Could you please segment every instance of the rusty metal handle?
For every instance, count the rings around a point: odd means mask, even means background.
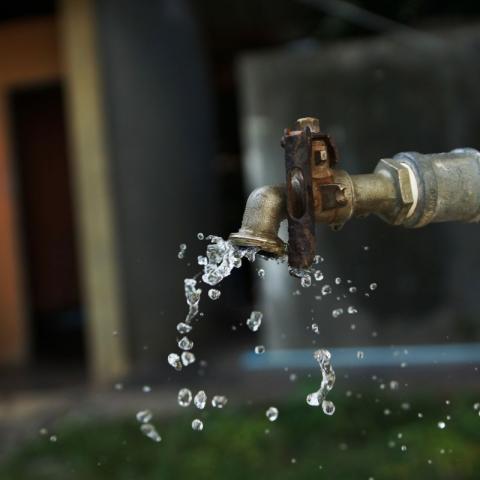
[[[283,143],[285,151],[286,178],[287,214],[289,239],[288,244],[288,253],[289,265],[293,268],[301,269],[309,267],[313,263],[316,245],[315,236],[315,213],[312,186],[311,147],[311,133],[308,126],[303,129],[291,132],[287,131],[283,139]]]

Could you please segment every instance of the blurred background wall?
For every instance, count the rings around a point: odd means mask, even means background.
[[[370,171],[379,159],[406,150],[433,152],[464,146],[478,147],[479,96],[477,92],[479,41],[476,24],[480,9],[474,2],[439,3],[432,0],[398,2],[305,0],[257,1],[145,0],[140,4],[123,0],[5,1],[0,8],[0,358],[5,388],[53,385],[87,381],[106,384],[120,377],[157,374],[165,368],[165,356],[174,347],[174,326],[184,315],[183,282],[202,247],[195,239],[197,232],[227,235],[239,226],[246,196],[253,187],[282,180],[283,158],[279,143],[282,130],[301,116],[314,115],[339,144],[342,166],[353,173]],[[324,341],[333,345],[478,339],[477,271],[479,230],[474,226],[433,226],[414,232],[391,228],[374,218],[353,223],[337,234],[321,229],[319,252],[328,260],[325,274],[355,281],[363,295],[370,282],[379,282],[379,293],[374,302],[361,295],[354,300],[360,311],[354,336],[348,322],[335,322],[329,317],[336,300],[322,304],[291,293],[296,289],[284,270],[268,263],[266,280],[259,284],[253,270],[243,269],[224,286],[224,304],[205,308],[212,330],[204,331],[203,349],[224,355],[244,349],[243,333],[231,334],[231,324],[242,321],[255,304],[275,319],[266,339],[273,346],[296,346],[304,343],[304,331],[315,308],[325,317]],[[188,261],[176,259],[180,242],[188,245]]]

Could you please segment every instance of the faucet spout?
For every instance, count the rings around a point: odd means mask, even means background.
[[[282,256],[286,254],[286,244],[278,235],[281,222],[286,218],[286,193],[284,185],[277,185],[273,186],[266,186],[255,189],[250,195],[247,201],[240,230],[236,233],[232,233],[229,238],[235,244],[242,247],[255,247],[259,248],[259,252],[265,255],[277,257]]]

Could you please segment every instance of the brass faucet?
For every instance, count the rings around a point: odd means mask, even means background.
[[[410,228],[418,228],[433,222],[455,221],[480,222],[480,152],[470,148],[457,149],[447,153],[425,155],[414,152],[399,153],[392,158],[381,159],[371,174],[351,175],[337,168],[338,158],[337,150],[330,136],[321,132],[318,119],[308,117],[297,120],[294,129],[285,129],[281,144],[285,151],[286,185],[264,186],[253,191],[248,198],[240,230],[230,235],[231,241],[240,246],[258,248],[263,255],[278,257],[288,254],[288,263],[294,269],[304,269],[310,267],[314,260],[316,246],[315,233],[315,223],[325,223],[338,231],[351,217],[364,217],[373,213],[392,225],[399,225]],[[278,235],[280,223],[286,219],[288,223],[288,245]]]

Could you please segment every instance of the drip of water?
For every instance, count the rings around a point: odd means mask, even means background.
[[[193,327],[187,323],[181,322],[177,324],[177,331],[181,334],[185,334],[189,333],[192,329]]]
[[[211,289],[208,290],[208,295],[211,300],[216,300],[220,298],[221,294],[220,290],[211,288],[213,289]]]
[[[194,419],[191,425],[193,430],[196,431],[202,431],[204,427],[204,426],[203,422],[199,419]]]
[[[191,350],[193,347],[193,343],[188,337],[184,336],[178,342],[178,347],[183,350]]]
[[[266,417],[267,417],[269,421],[273,422],[277,420],[279,413],[278,409],[275,407],[269,407],[266,412]]]
[[[188,279],[188,278],[184,280],[185,296],[189,309],[185,322],[189,324],[198,313],[198,307],[201,296],[202,290],[196,288],[197,283],[195,279]]]
[[[246,323],[249,329],[255,332],[256,331],[260,328],[262,322],[263,314],[259,311],[252,311],[249,318],[247,319]]]
[[[265,347],[262,345],[257,345],[254,350],[256,355],[261,355],[265,353]]]
[[[183,259],[185,257],[185,253],[187,248],[187,245],[185,243],[181,243],[179,247],[179,251],[177,255],[179,259]]]
[[[152,412],[151,411],[147,409],[148,410],[142,410],[138,412],[137,411],[136,418],[139,423],[148,423],[152,420],[153,416]]]
[[[161,437],[153,425],[149,423],[145,423],[141,425],[140,429],[143,434],[149,438],[157,443],[161,441]]]
[[[174,353],[170,353],[167,358],[168,362],[175,370],[180,371],[182,368],[182,363],[178,354]]]
[[[322,405],[322,409],[325,414],[331,415],[334,413],[335,409],[333,402],[325,400],[329,391],[333,388],[335,381],[335,373],[330,363],[331,355],[328,350],[320,349],[314,352],[314,357],[319,364],[322,376],[321,384],[319,390],[308,395],[306,401],[311,406],[318,406]]]
[[[191,391],[187,388],[183,388],[179,390],[177,398],[178,404],[182,407],[188,407],[191,403],[192,399],[192,395]]]
[[[211,403],[213,407],[221,409],[227,404],[228,400],[226,396],[220,395],[215,395],[212,399]]]
[[[182,364],[185,366],[187,366],[195,362],[195,355],[191,352],[190,352],[184,351],[186,352],[182,352],[181,357]]]
[[[207,401],[207,396],[205,392],[206,391],[200,390],[195,396],[193,400],[195,405],[198,409],[204,409],[206,405]]]

